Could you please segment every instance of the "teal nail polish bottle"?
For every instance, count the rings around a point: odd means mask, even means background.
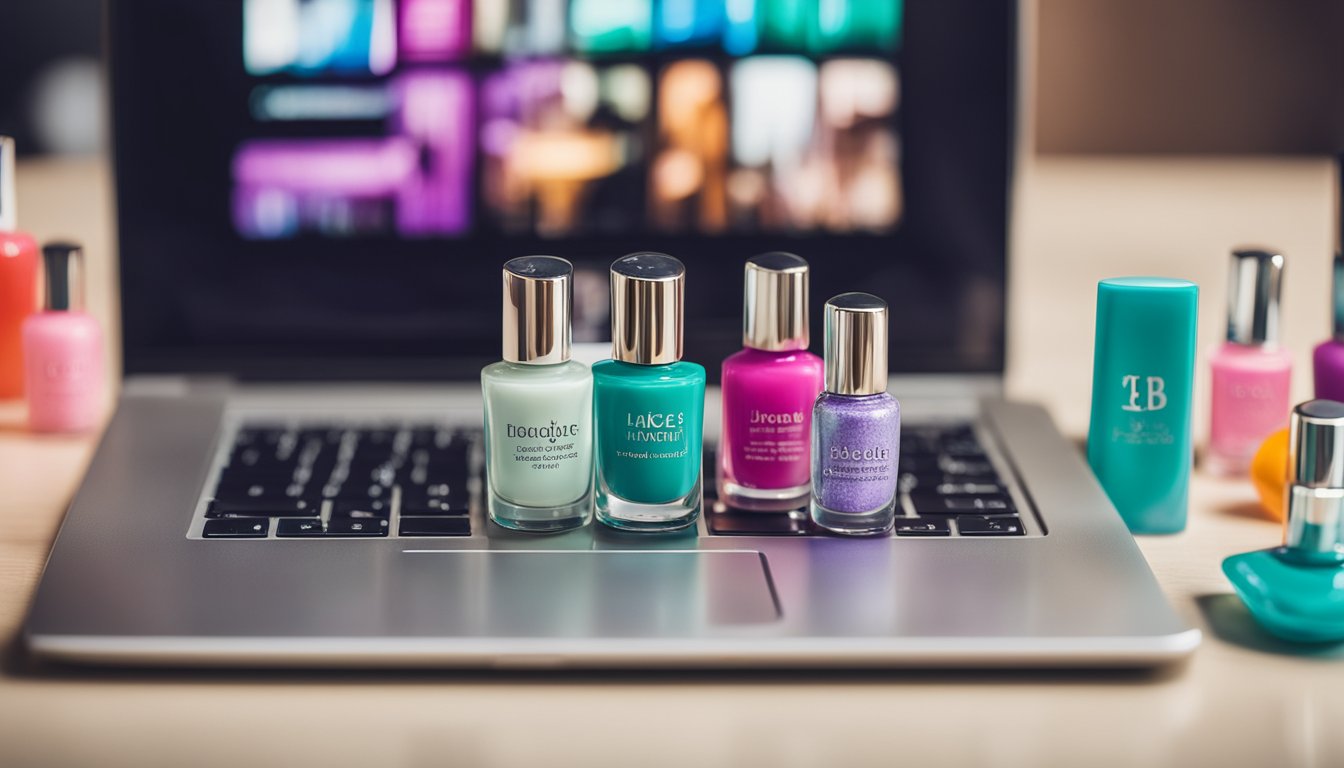
[[[1291,415],[1285,535],[1282,546],[1233,556],[1223,562],[1223,571],[1258,622],[1274,635],[1295,642],[1344,642],[1344,403],[1315,399],[1297,406]]]
[[[596,516],[599,521],[614,528],[633,531],[680,530],[696,523],[702,502],[702,437],[705,373],[702,366],[681,360],[685,268],[676,258],[658,253],[635,253],[617,260],[611,268],[613,358],[593,365],[596,432]]]
[[[1098,284],[1093,383],[1087,453],[1090,466],[1130,530],[1135,533],[1172,533],[1185,529],[1188,491],[1193,454],[1191,425],[1198,287],[1190,281],[1151,277],[1128,277],[1103,280]]]

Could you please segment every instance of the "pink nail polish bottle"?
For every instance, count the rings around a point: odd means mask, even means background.
[[[1256,450],[1266,437],[1287,424],[1291,407],[1290,398],[1291,356],[1278,346],[1280,295],[1284,257],[1275,251],[1263,249],[1240,249],[1232,253],[1231,264],[1227,340],[1211,358],[1212,400],[1211,429],[1206,465],[1214,473],[1228,475],[1245,474]]]
[[[37,289],[40,258],[36,241],[28,234],[18,231],[15,210],[15,147],[12,138],[0,136],[0,400],[23,397],[24,389],[21,331],[24,320],[37,310]]]
[[[809,343],[808,308],[808,264],[793,253],[772,252],[751,258],[745,266],[744,349],[727,358],[722,364],[722,434],[717,472],[719,498],[739,510],[782,511],[805,506],[810,494],[811,419],[813,406],[824,385],[824,365],[820,357],[806,351]]]
[[[30,316],[23,324],[23,340],[30,427],[34,432],[85,432],[96,427],[102,414],[104,391],[103,348],[102,332],[96,321],[83,310],[81,246],[67,243],[49,243],[43,249],[45,272],[45,298],[43,311]]]

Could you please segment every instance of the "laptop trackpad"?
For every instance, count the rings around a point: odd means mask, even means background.
[[[421,610],[436,602],[451,615],[436,617],[459,630],[466,629],[504,635],[541,636],[692,636],[714,627],[771,622],[779,617],[764,555],[753,551],[626,551],[581,550],[567,551],[421,551],[410,551],[416,600],[410,602]]]

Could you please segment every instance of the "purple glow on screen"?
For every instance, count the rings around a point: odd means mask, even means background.
[[[386,137],[338,139],[257,139],[240,144],[233,161],[234,192],[233,219],[239,232],[249,238],[289,237],[307,230],[344,236],[394,230],[404,236],[458,235],[470,226],[473,120],[471,83],[467,74],[451,72],[426,72],[403,75],[392,86],[397,105]]]
[[[406,61],[425,62],[449,61],[461,57],[469,51],[471,44],[471,13],[469,0],[401,0],[399,7],[398,25],[400,58]]]

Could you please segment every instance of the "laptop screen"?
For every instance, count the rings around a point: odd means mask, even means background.
[[[711,370],[741,344],[742,261],[766,250],[794,251],[812,262],[813,329],[825,297],[849,290],[873,291],[891,304],[891,369],[900,372],[991,372],[1003,369],[1005,276],[1016,13],[1012,2],[973,0],[200,0],[112,0],[109,14],[126,372],[216,372],[248,377],[469,378],[500,353],[500,264],[511,257],[539,252],[575,262],[575,341],[608,339],[607,265],[631,250],[665,250],[687,263],[687,357]]]

